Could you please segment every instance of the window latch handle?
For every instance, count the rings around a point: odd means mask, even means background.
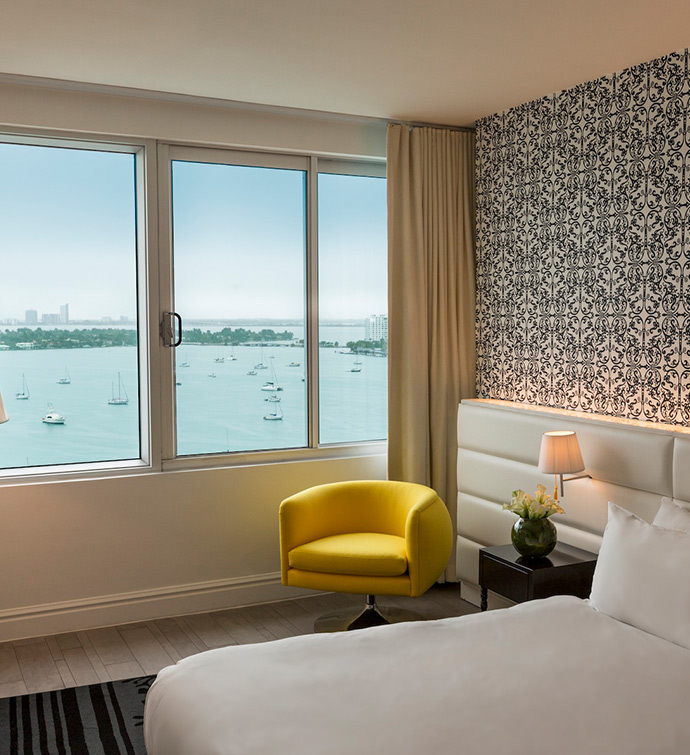
[[[160,335],[165,347],[172,348],[178,347],[182,341],[182,318],[177,312],[164,312],[162,318],[160,325]],[[175,325],[177,322],[177,334]]]

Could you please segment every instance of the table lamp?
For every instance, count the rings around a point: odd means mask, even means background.
[[[538,466],[540,472],[556,476],[553,500],[558,500],[559,482],[561,498],[564,494],[564,482],[584,478],[591,478],[588,474],[580,475],[563,479],[563,474],[582,472],[585,467],[575,431],[550,431],[543,433]]]

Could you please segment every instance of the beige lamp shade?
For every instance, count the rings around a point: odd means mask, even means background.
[[[10,419],[9,418],[5,410],[2,398],[2,396],[0,393],[0,424],[8,421]]]
[[[543,434],[538,467],[540,472],[550,474],[556,474],[560,475],[581,472],[585,467],[575,431],[550,431]]]

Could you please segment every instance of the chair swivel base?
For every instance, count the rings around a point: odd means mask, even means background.
[[[315,622],[314,626],[315,632],[320,633],[346,631],[408,621],[424,620],[421,615],[413,611],[403,609],[386,607],[380,608],[376,604],[374,595],[367,595],[367,601],[364,610],[359,609],[340,609],[321,616]]]

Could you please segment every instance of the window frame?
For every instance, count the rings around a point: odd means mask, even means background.
[[[11,129],[1,128],[0,142],[17,144],[133,154],[135,158],[135,188],[137,256],[137,301],[138,333],[140,458],[112,461],[85,462],[48,466],[0,469],[0,485],[137,475],[175,470],[264,465],[287,462],[378,456],[387,452],[387,440],[380,440],[319,444],[318,345],[319,339],[317,182],[319,173],[386,177],[386,158],[331,155],[279,149],[261,150],[247,147],[211,144],[191,144],[163,140],[34,128]],[[205,454],[178,457],[174,456],[175,434],[174,349],[164,347],[161,338],[161,321],[164,312],[173,311],[171,160],[177,155],[210,155],[248,166],[287,168],[302,164],[306,173],[305,338],[307,356],[307,445],[296,448]]]
[[[186,160],[200,162],[301,170],[306,170],[306,229],[304,269],[305,279],[305,313],[307,445],[293,448],[212,453],[176,457],[174,348],[161,347],[161,356],[163,436],[162,470],[197,469],[219,466],[236,466],[277,463],[290,461],[379,455],[387,450],[387,440],[361,441],[319,444],[319,381],[318,240],[317,186],[319,173],[386,177],[386,161],[327,157],[302,153],[177,144],[166,143],[158,145],[159,231],[161,258],[165,260],[166,280],[161,275],[160,299],[162,311],[174,311],[174,283],[172,205],[172,160]]]
[[[175,273],[174,260],[172,174],[172,162],[176,161],[304,171],[307,175],[306,199],[307,211],[305,245],[308,249],[309,201],[309,160],[306,156],[277,153],[267,153],[216,147],[187,146],[178,144],[158,144],[159,177],[159,216],[161,259],[165,260],[159,293],[162,312],[175,312],[174,293]],[[302,451],[309,446],[302,446],[295,449],[259,450],[225,453],[204,453],[177,457],[177,449],[175,365],[175,349],[161,345],[160,369],[162,378],[161,394],[163,429],[162,444],[162,465],[164,469],[185,467],[228,466],[227,462],[215,464],[216,460],[225,459],[236,460],[239,454],[251,458],[258,454],[269,454],[295,450]],[[309,415],[309,385],[307,382],[307,399],[306,410]]]
[[[385,162],[369,162],[329,158],[318,160],[314,175],[314,211],[317,212],[318,198],[318,178],[319,174],[355,176],[387,179],[387,166]],[[362,447],[386,447],[388,443],[387,439],[374,439],[367,441],[352,441],[318,442],[316,447],[323,448]],[[320,387],[318,369],[315,374],[316,382],[314,386],[316,409],[314,431],[317,442],[321,434],[319,413]],[[318,358],[320,318],[316,310],[313,327],[313,347],[318,367]],[[316,251],[316,259],[314,266],[315,289],[318,302],[318,242],[319,232],[318,223],[314,229],[314,244]]]
[[[156,255],[151,253],[157,246],[155,217],[158,205],[150,199],[156,196],[155,142],[149,139],[132,139],[124,137],[67,133],[50,130],[26,128],[20,131],[4,130],[0,131],[0,143],[91,151],[132,154],[134,158],[135,176],[136,297],[137,317],[139,420],[139,458],[0,469],[0,482],[24,482],[99,477],[160,469],[160,439],[158,405],[152,398],[157,389],[157,371],[152,369],[153,323],[157,323],[158,316],[157,287],[150,286],[158,271]]]

